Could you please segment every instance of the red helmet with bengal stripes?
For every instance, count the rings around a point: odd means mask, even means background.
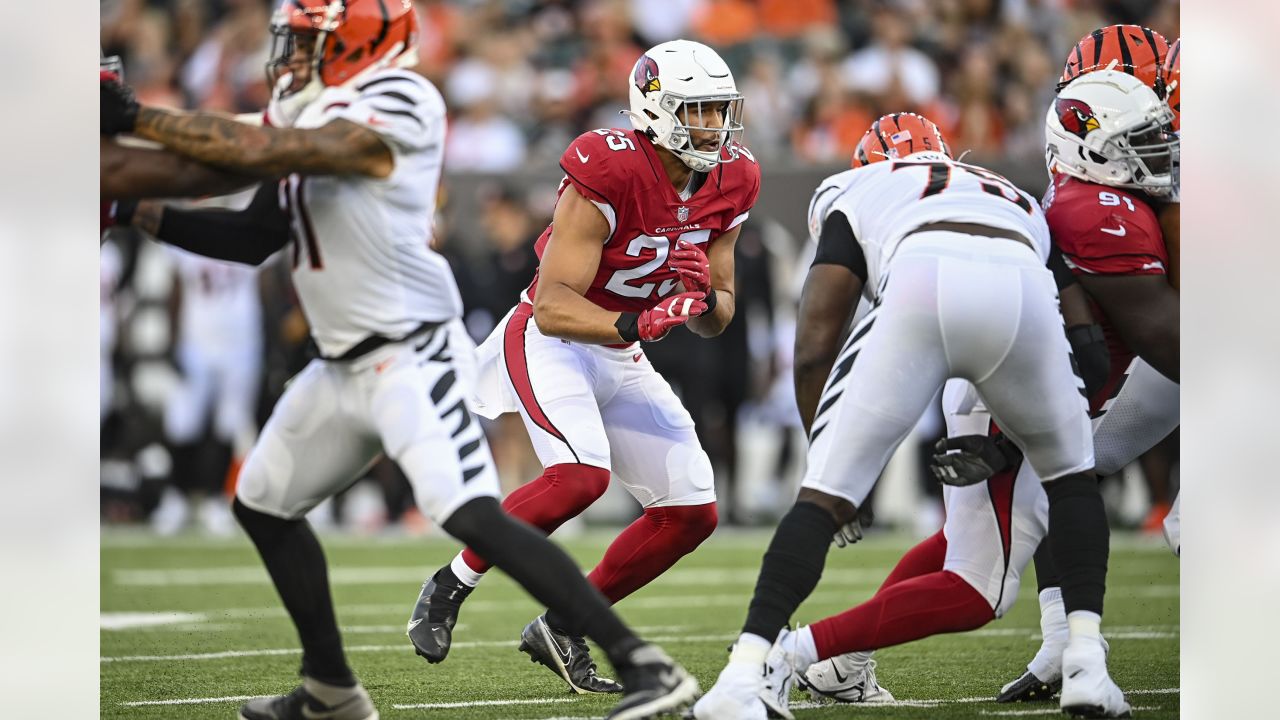
[[[851,168],[857,168],[884,160],[902,157],[919,152],[939,152],[951,158],[951,152],[940,131],[932,121],[916,113],[890,113],[874,121],[855,149],[851,162]]]
[[[1098,70],[1111,69],[1129,74],[1136,77],[1163,97],[1163,90],[1159,80],[1160,70],[1169,50],[1169,44],[1161,34],[1149,28],[1136,25],[1111,25],[1094,31],[1083,37],[1069,53],[1061,78],[1056,89],[1060,91],[1072,80],[1086,73]]]

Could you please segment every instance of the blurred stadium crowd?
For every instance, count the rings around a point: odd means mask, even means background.
[[[1180,35],[1177,0],[414,0],[421,22],[419,71],[442,89],[451,114],[437,243],[455,267],[473,335],[480,341],[513,304],[537,267],[532,245],[553,211],[557,159],[576,134],[595,127],[624,127],[629,72],[645,47],[682,36],[714,45],[731,65],[745,98],[746,143],[761,162],[767,196],[772,169],[808,170],[814,181],[845,166],[855,144],[874,118],[887,111],[915,110],[937,120],[954,147],[1034,178],[1043,175],[1044,114],[1067,51],[1083,34],[1111,23],[1145,24],[1172,40]],[[159,532],[174,532],[198,520],[213,533],[233,531],[223,491],[285,383],[309,358],[308,332],[283,263],[270,263],[257,273],[161,248],[129,230],[112,230],[102,257],[102,513],[106,522],[150,522]],[[717,470],[725,521],[765,521],[789,499],[803,444],[790,391],[790,329],[806,241],[780,223],[753,214],[738,243],[738,285],[749,288],[727,333],[708,342],[681,331],[646,351],[683,397]],[[263,71],[269,47],[270,0],[102,0],[100,37],[105,54],[122,56],[127,80],[144,103],[245,113],[261,111],[269,97]],[[367,488],[353,508],[318,507],[312,521],[345,518],[368,529],[425,526],[397,469],[385,463],[369,470]],[[1170,498],[1177,436],[1143,458],[1143,482],[1116,483],[1117,515],[1140,524],[1149,505],[1158,522]],[[489,430],[506,489],[537,475],[538,467],[518,418],[507,415]],[[918,443],[904,445],[904,466],[915,490],[919,532],[931,532],[940,522],[936,487],[919,468],[942,423],[922,421]]]

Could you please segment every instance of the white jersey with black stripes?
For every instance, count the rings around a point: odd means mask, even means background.
[[[864,288],[866,296],[873,300],[903,238],[922,225],[933,222],[974,223],[1013,231],[1025,236],[1043,263],[1048,259],[1050,244],[1048,227],[1037,201],[1001,176],[983,168],[959,162],[939,153],[921,152],[896,160],[880,162],[832,175],[819,186],[811,200],[808,217],[812,238],[816,243],[825,219],[833,212],[843,212],[865,256],[868,275]]]
[[[391,176],[382,179],[352,175],[314,176],[292,175],[280,184],[280,202],[291,218],[293,280],[315,340],[324,356],[337,357],[368,336],[402,337],[425,321],[444,322],[461,314],[461,300],[448,262],[429,247],[442,166],[446,121],[445,105],[439,91],[426,79],[407,70],[387,68],[349,86],[328,88],[303,110],[294,127],[319,127],[339,118],[367,127],[382,137],[393,154],[395,166]]]

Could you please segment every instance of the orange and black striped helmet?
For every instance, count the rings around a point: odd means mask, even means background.
[[[1135,76],[1163,97],[1163,92],[1159,80],[1160,70],[1169,50],[1169,44],[1161,34],[1149,28],[1136,25],[1111,25],[1094,31],[1083,37],[1069,53],[1057,90],[1061,91],[1070,81],[1083,74],[1097,70],[1107,69],[1114,60],[1115,65],[1112,69]]]
[[[951,158],[951,152],[940,131],[932,121],[920,115],[908,112],[887,114],[876,120],[857,145],[852,158],[851,167],[858,168],[880,161],[902,157],[918,152],[939,152]]]
[[[1180,37],[1171,45],[1160,73],[1160,81],[1166,95],[1166,100],[1174,115],[1173,126],[1175,130],[1180,129]]]

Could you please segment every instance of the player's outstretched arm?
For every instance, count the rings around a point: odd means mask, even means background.
[[[139,110],[135,134],[139,137],[155,141],[184,156],[219,167],[261,178],[281,177],[292,173],[327,175],[360,175],[379,178],[389,177],[395,166],[391,150],[379,135],[370,129],[344,119],[336,119],[321,127],[308,129],[260,127],[239,122],[230,116],[207,112],[182,112],[143,106]]]
[[[105,79],[100,82],[100,135],[131,134],[154,141],[183,156],[215,166],[261,178],[277,178],[293,173],[309,174],[360,175],[382,178],[389,176],[395,167],[390,148],[376,132],[350,121],[336,119],[319,128],[272,128],[243,123],[228,115],[208,112],[185,112],[142,106],[136,101],[130,89],[116,81]]]
[[[131,224],[161,241],[206,257],[254,265],[261,264],[290,240],[288,218],[280,208],[277,200],[278,182],[266,182],[261,186],[248,206],[244,210],[204,209],[188,210],[169,207],[157,201],[142,201],[133,215]]]
[[[805,433],[810,431],[824,385],[839,352],[841,337],[857,304],[863,283],[850,269],[841,264],[814,264],[810,269],[803,288],[798,314],[794,354],[794,380],[797,403]]]
[[[1180,313],[1179,294],[1164,275],[1091,275],[1079,275],[1079,280],[1087,292],[1099,305],[1126,344],[1141,358],[1172,381],[1179,382],[1180,357]]]
[[[220,170],[164,150],[123,145],[114,138],[102,136],[100,146],[100,195],[103,200],[121,200],[151,197],[190,197],[227,194],[256,183],[254,179],[243,175]]]
[[[734,251],[742,226],[740,225],[713,242],[708,255],[710,270],[710,291],[716,294],[715,304],[712,311],[689,320],[687,325],[691,331],[702,337],[714,337],[722,333],[734,316],[736,307]]]

